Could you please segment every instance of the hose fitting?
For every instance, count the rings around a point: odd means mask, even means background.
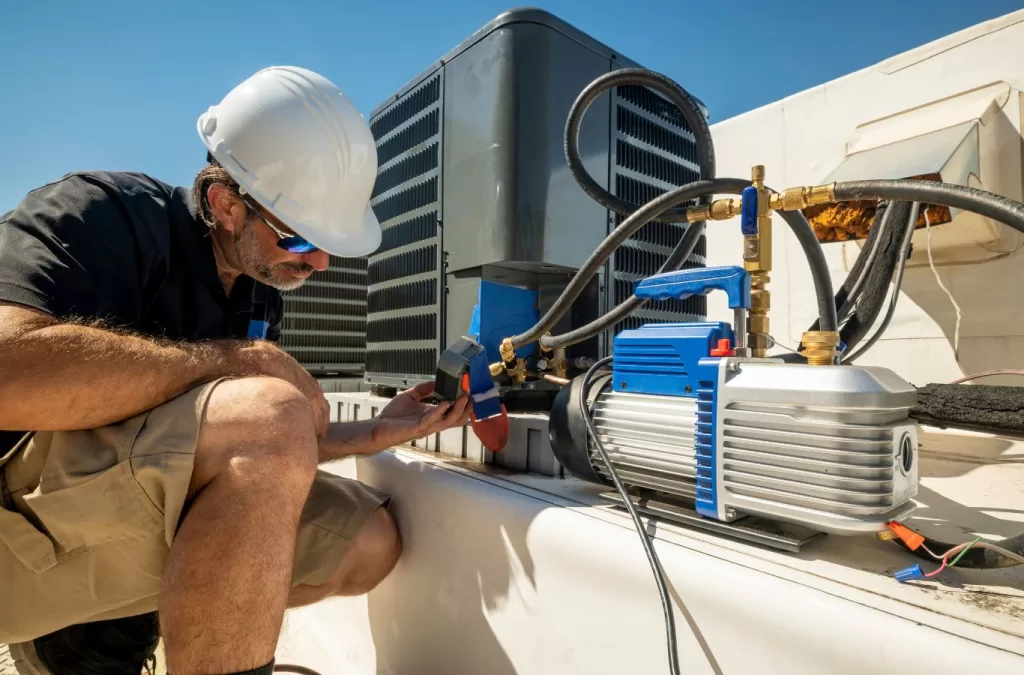
[[[525,359],[521,358],[516,358],[514,345],[511,338],[504,338],[499,347],[499,353],[502,360],[502,365],[510,379],[516,384],[521,384],[527,380],[527,372]]]
[[[515,362],[515,348],[512,339],[506,336],[502,341],[499,347],[499,354],[503,361],[507,364]]]
[[[804,349],[801,353],[806,359],[808,364],[816,366],[827,365],[833,365],[839,354],[838,349],[840,338],[838,331],[805,331],[801,339]]]
[[[740,214],[742,201],[737,199],[729,198],[716,200],[709,204],[689,208],[686,215],[688,223],[693,223],[710,220],[728,220]]]
[[[834,183],[828,185],[795,187],[787,189],[780,194],[772,194],[770,198],[770,206],[772,210],[790,211],[799,210],[813,206],[834,203],[836,199]]]

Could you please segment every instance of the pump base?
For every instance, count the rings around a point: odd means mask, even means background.
[[[646,490],[638,490],[630,498],[638,513],[682,525],[701,529],[779,550],[798,553],[804,545],[825,534],[802,526],[776,522],[752,516],[743,517],[729,523],[701,517],[695,510],[666,495]],[[614,491],[599,494],[602,500],[623,507],[624,503],[620,494]]]

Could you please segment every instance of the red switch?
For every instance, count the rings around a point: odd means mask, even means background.
[[[728,357],[735,356],[735,351],[732,349],[730,340],[726,338],[718,340],[718,346],[710,350],[710,356],[715,357]]]

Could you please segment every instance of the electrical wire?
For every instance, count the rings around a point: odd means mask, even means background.
[[[1002,375],[1009,375],[1024,376],[1024,370],[1016,369],[995,369],[959,378],[949,383],[950,384],[959,384],[986,377]]]
[[[911,209],[900,250],[893,282],[893,291],[887,311],[879,327],[871,337],[854,352],[842,359],[842,363],[853,363],[871,348],[880,338],[888,326],[894,314],[900,293],[908,255],[920,207],[920,202],[914,202]]]
[[[587,404],[591,382],[595,374],[602,368],[612,362],[613,357],[605,357],[595,362],[584,376],[581,386],[580,401],[581,412],[589,433],[613,483],[622,498],[624,506],[632,519],[639,535],[652,570],[661,600],[664,616],[670,672],[674,675],[680,674],[674,614],[666,583],[663,569],[649,537],[628,493],[625,488],[601,441]],[[714,663],[713,657],[706,653],[710,661]],[[594,399],[600,393],[600,389],[594,395]]]
[[[927,243],[927,253],[930,267],[939,286],[946,294],[954,308],[956,313],[956,321],[954,335],[954,359],[959,364],[959,346],[960,330],[962,319],[962,310],[952,294],[943,282],[935,266],[932,251],[932,238],[930,229],[931,225],[927,210],[925,209],[924,216],[926,229]]]
[[[890,523],[890,528],[898,535],[892,541],[908,551],[923,558],[927,555],[934,559],[947,559],[951,556],[955,556],[955,564],[962,568],[981,569],[992,569],[1010,567],[1024,563],[1024,533],[1004,539],[997,544],[984,541],[978,538],[971,542],[954,545],[927,538],[901,524],[896,528]],[[939,549],[946,549],[941,556],[934,552]],[[903,529],[906,533],[900,534]]]

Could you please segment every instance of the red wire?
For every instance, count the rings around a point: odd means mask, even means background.
[[[935,577],[944,570],[947,566],[947,559],[943,558],[941,566],[932,572],[923,575],[927,578]]]

